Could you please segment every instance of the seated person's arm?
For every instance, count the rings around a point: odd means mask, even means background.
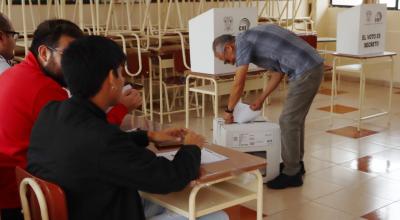
[[[167,193],[181,190],[191,181],[198,178],[200,165],[201,155],[200,149],[197,145],[204,145],[204,139],[194,134],[188,134],[189,138],[185,138],[185,144],[177,153],[173,161],[170,161],[163,157],[158,157],[151,151],[146,148],[136,147],[134,142],[132,142],[132,134],[121,132],[116,132],[113,139],[107,145],[105,151],[100,154],[100,162],[101,178],[104,178],[104,181],[112,182],[117,185],[125,187],[131,187],[143,191],[154,193]],[[139,141],[150,141],[144,131],[137,134],[143,140]]]

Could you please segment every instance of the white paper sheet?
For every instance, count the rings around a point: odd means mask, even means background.
[[[132,89],[132,86],[129,84],[125,85],[122,89],[122,93],[123,93],[128,90]]]
[[[233,112],[234,122],[241,123],[246,123],[254,120],[260,116],[261,114],[261,110],[253,111],[248,104],[245,104],[240,101],[239,101],[235,107]]]
[[[204,147],[201,151],[201,164],[207,164],[222,161],[228,159],[226,156],[219,154],[209,149],[205,148]],[[158,153],[157,156],[161,156],[164,157],[169,160],[172,161],[177,152],[177,150],[173,151],[165,152],[162,153]]]

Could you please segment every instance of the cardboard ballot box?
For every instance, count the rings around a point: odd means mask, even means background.
[[[362,5],[356,6],[339,13],[337,17],[337,52],[339,53],[355,55],[361,55],[379,53],[384,52],[385,44],[386,20],[386,4],[364,4]]]
[[[256,8],[248,7],[243,7],[239,8],[217,8],[211,9],[197,16],[189,21],[189,31],[190,53],[191,71],[196,72],[210,74],[220,74],[234,72],[235,68],[233,65],[225,64],[221,61],[214,58],[212,47],[212,44],[215,38],[224,34],[230,34],[235,36],[239,33],[247,30],[252,27],[257,26],[257,12]],[[256,68],[257,67],[251,64],[250,69]]]
[[[267,181],[272,179],[279,175],[279,164],[281,161],[281,153],[280,130],[279,124],[265,121],[259,121],[241,124],[225,124],[223,118],[215,118],[213,122],[213,143],[222,146],[232,148],[236,150],[253,154],[259,156],[265,157],[267,162],[267,166],[265,171],[264,181]]]

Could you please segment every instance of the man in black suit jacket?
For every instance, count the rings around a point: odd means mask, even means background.
[[[62,102],[52,102],[43,109],[32,131],[31,140],[28,153],[28,170],[34,175],[57,184],[63,188],[66,194],[69,217],[72,220],[96,219],[135,220],[145,219],[142,205],[138,190],[154,193],[167,193],[181,190],[191,181],[198,178],[201,154],[200,148],[204,143],[204,138],[192,132],[181,129],[170,129],[159,132],[147,131],[125,132],[118,127],[107,122],[105,111],[117,103],[124,84],[124,79],[122,75],[122,66],[126,58],[122,51],[116,43],[106,38],[97,36],[89,36],[74,42],[63,52],[62,69],[67,83],[72,94],[72,98]],[[146,148],[151,141],[167,141],[174,140],[184,138],[184,145],[178,152],[173,161],[157,156],[151,151]]]

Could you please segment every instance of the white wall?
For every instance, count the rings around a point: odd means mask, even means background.
[[[346,8],[329,7],[329,0],[316,0],[317,10],[317,17],[316,19],[317,23],[316,25],[319,37],[320,36],[336,37],[336,20],[337,16],[340,11],[346,10]],[[387,27],[385,47],[387,51],[391,51],[396,52],[400,54],[400,22],[400,11],[387,10]],[[384,64],[380,64],[376,65],[368,65],[366,69],[367,73],[367,79],[382,81],[387,81],[388,77],[388,72],[390,69],[390,65]],[[394,79],[396,83],[400,83],[400,55],[395,57],[395,66]],[[334,45],[331,45],[327,48],[334,50]]]
[[[181,11],[184,22],[184,26],[187,27],[187,21],[191,18],[197,15],[198,2],[185,2],[181,4]],[[11,15],[7,15],[11,18],[16,30],[22,31],[22,9],[21,5],[11,5]],[[41,21],[47,18],[47,7],[34,5],[32,8],[36,25]],[[116,16],[119,24],[126,24],[127,22],[126,9],[124,5],[116,4],[115,6],[115,10],[119,14]],[[281,10],[284,8],[286,1],[275,1],[272,5],[270,10],[263,10],[262,16],[266,16],[266,12],[268,11],[276,17],[278,17],[278,6]],[[141,23],[140,18],[140,8],[138,3],[131,7],[131,18],[133,26]],[[65,14],[66,14],[66,18],[78,23],[78,13],[76,9],[74,16],[74,5],[66,5]],[[169,26],[178,26],[178,17],[176,11],[175,5],[172,5]],[[88,4],[85,4],[83,8],[84,16],[84,22],[87,26],[91,24],[91,19],[90,8]],[[303,0],[300,5],[297,16],[308,16],[307,1]],[[108,5],[100,5],[100,23],[104,24],[106,20],[108,8]],[[28,30],[34,30],[35,26],[32,21],[30,10],[29,6],[26,6],[26,13]],[[153,24],[156,24],[157,20],[157,9],[156,4],[151,4],[151,15]],[[210,8],[218,7],[218,2],[207,2],[206,1],[203,12]],[[167,10],[167,4],[162,4],[162,18],[165,17]],[[258,1],[259,14],[264,7],[265,1]],[[238,7],[243,6],[247,3],[242,2],[235,2],[232,6]],[[289,7],[289,18],[292,17],[292,5],[290,2]],[[257,1],[252,1],[253,7],[257,7]],[[144,12],[144,6],[142,3],[142,17]],[[7,13],[7,7],[3,8],[5,13]],[[50,18],[55,17],[54,12],[50,16]],[[283,15],[283,19],[286,15],[286,11]],[[222,4],[223,3],[219,3],[221,8]]]

